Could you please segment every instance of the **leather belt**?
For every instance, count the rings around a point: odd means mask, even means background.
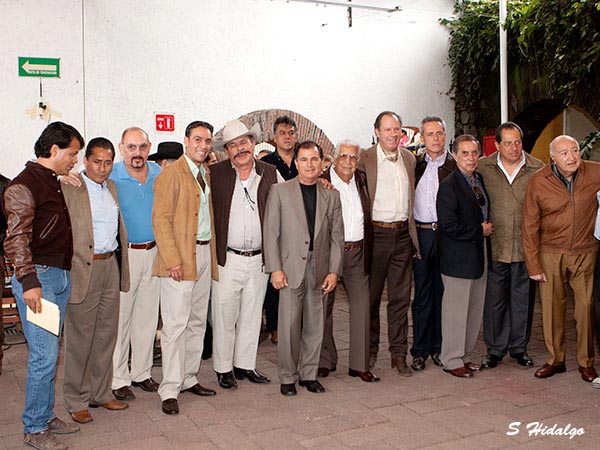
[[[149,250],[155,247],[156,246],[156,242],[154,241],[150,241],[152,242],[140,243],[141,244],[129,243],[128,246],[129,248],[134,249]]]
[[[433,230],[434,231],[438,229],[438,224],[437,222],[429,223],[422,223],[416,222],[416,224],[415,224],[417,228]]]
[[[372,225],[375,226],[384,228],[395,229],[401,229],[406,227],[408,223],[407,219],[406,221],[389,222],[373,221],[372,220]]]
[[[258,255],[262,253],[261,249],[255,250],[239,250],[228,247],[227,250],[228,251],[238,255],[248,257],[252,257]]]
[[[94,260],[104,260],[108,259],[112,257],[114,253],[112,250],[111,252],[109,252],[101,254],[94,254],[93,257]]]
[[[344,245],[344,251],[349,251],[357,249],[362,247],[363,245],[363,240],[358,240],[360,241],[349,242],[345,242]]]
[[[202,240],[196,240],[196,245],[208,245],[210,242],[210,240],[200,241]]]

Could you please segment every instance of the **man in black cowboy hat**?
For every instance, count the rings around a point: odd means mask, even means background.
[[[180,142],[167,141],[158,144],[157,152],[148,156],[148,160],[156,162],[162,169],[174,162],[178,159],[183,155],[183,146]]]

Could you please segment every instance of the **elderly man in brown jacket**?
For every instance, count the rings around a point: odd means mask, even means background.
[[[540,161],[523,151],[523,134],[521,128],[513,122],[506,122],[497,127],[496,134],[496,152],[480,160],[478,170],[483,177],[490,198],[491,206],[490,220],[494,225],[494,233],[490,236],[491,244],[491,261],[489,265],[484,312],[484,339],[489,352],[483,363],[484,367],[494,368],[507,352],[521,365],[527,367],[533,366],[533,360],[527,355],[527,346],[530,334],[535,297],[535,285],[529,278],[525,264],[521,239],[522,205],[528,183],[534,173],[545,165]]]
[[[546,378],[566,371],[565,356],[566,282],[573,290],[575,301],[574,312],[577,334],[577,359],[581,376],[584,381],[590,382],[598,376],[593,366],[594,361],[592,288],[594,268],[598,246],[593,234],[598,205],[596,196],[600,183],[600,164],[581,160],[578,142],[570,136],[562,135],[554,139],[550,145],[551,163],[539,171],[531,178],[524,201],[522,229],[523,246],[527,268],[531,278],[539,282],[544,336],[548,355],[547,362],[534,373],[537,378]]]
[[[179,408],[177,399],[180,391],[202,396],[215,395],[215,391],[201,386],[196,377],[200,366],[204,335],[206,328],[211,279],[211,273],[214,269],[213,219],[209,176],[202,163],[210,150],[213,126],[205,122],[196,121],[187,126],[184,140],[185,154],[161,172],[154,183],[153,227],[158,249],[153,274],[161,278],[161,309],[163,324],[161,339],[163,378],[158,391],[162,401],[162,411],[166,414],[179,414]]]

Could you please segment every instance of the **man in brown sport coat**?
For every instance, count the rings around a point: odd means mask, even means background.
[[[88,408],[100,406],[109,410],[122,410],[128,407],[127,403],[114,399],[111,392],[112,372],[112,358],[117,336],[119,312],[119,291],[129,291],[129,274],[126,230],[120,210],[116,186],[108,177],[111,171],[115,153],[112,143],[104,138],[95,138],[88,143],[84,160],[86,170],[80,175],[81,185],[77,187],[65,184],[62,189],[70,215],[73,235],[73,253],[71,275],[72,286],[65,321],[66,348],[63,393],[66,408],[75,422],[86,423],[93,420]]]
[[[399,146],[402,123],[398,115],[390,111],[384,111],[376,118],[374,128],[379,143],[362,152],[359,167],[366,173],[372,211],[373,229],[373,259],[370,281],[371,328],[370,335],[370,367],[373,368],[377,359],[380,337],[380,311],[381,297],[386,279],[388,288],[388,335],[392,366],[402,376],[411,376],[411,371],[406,362],[408,347],[408,315],[412,278],[412,258],[419,255],[419,247],[413,212],[416,161],[411,152]]]

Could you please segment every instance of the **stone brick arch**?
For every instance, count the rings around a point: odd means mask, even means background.
[[[325,154],[332,154],[334,149],[334,145],[322,129],[309,119],[298,113],[290,110],[280,109],[264,109],[251,112],[237,118],[244,123],[249,128],[257,123],[261,126],[262,138],[261,142],[267,142],[273,145],[273,124],[277,117],[283,115],[287,115],[296,121],[298,128],[298,138],[299,142],[306,140],[312,140],[318,143],[322,147]],[[214,136],[215,141],[221,139],[223,129],[220,129]],[[224,157],[220,154],[219,159]]]

